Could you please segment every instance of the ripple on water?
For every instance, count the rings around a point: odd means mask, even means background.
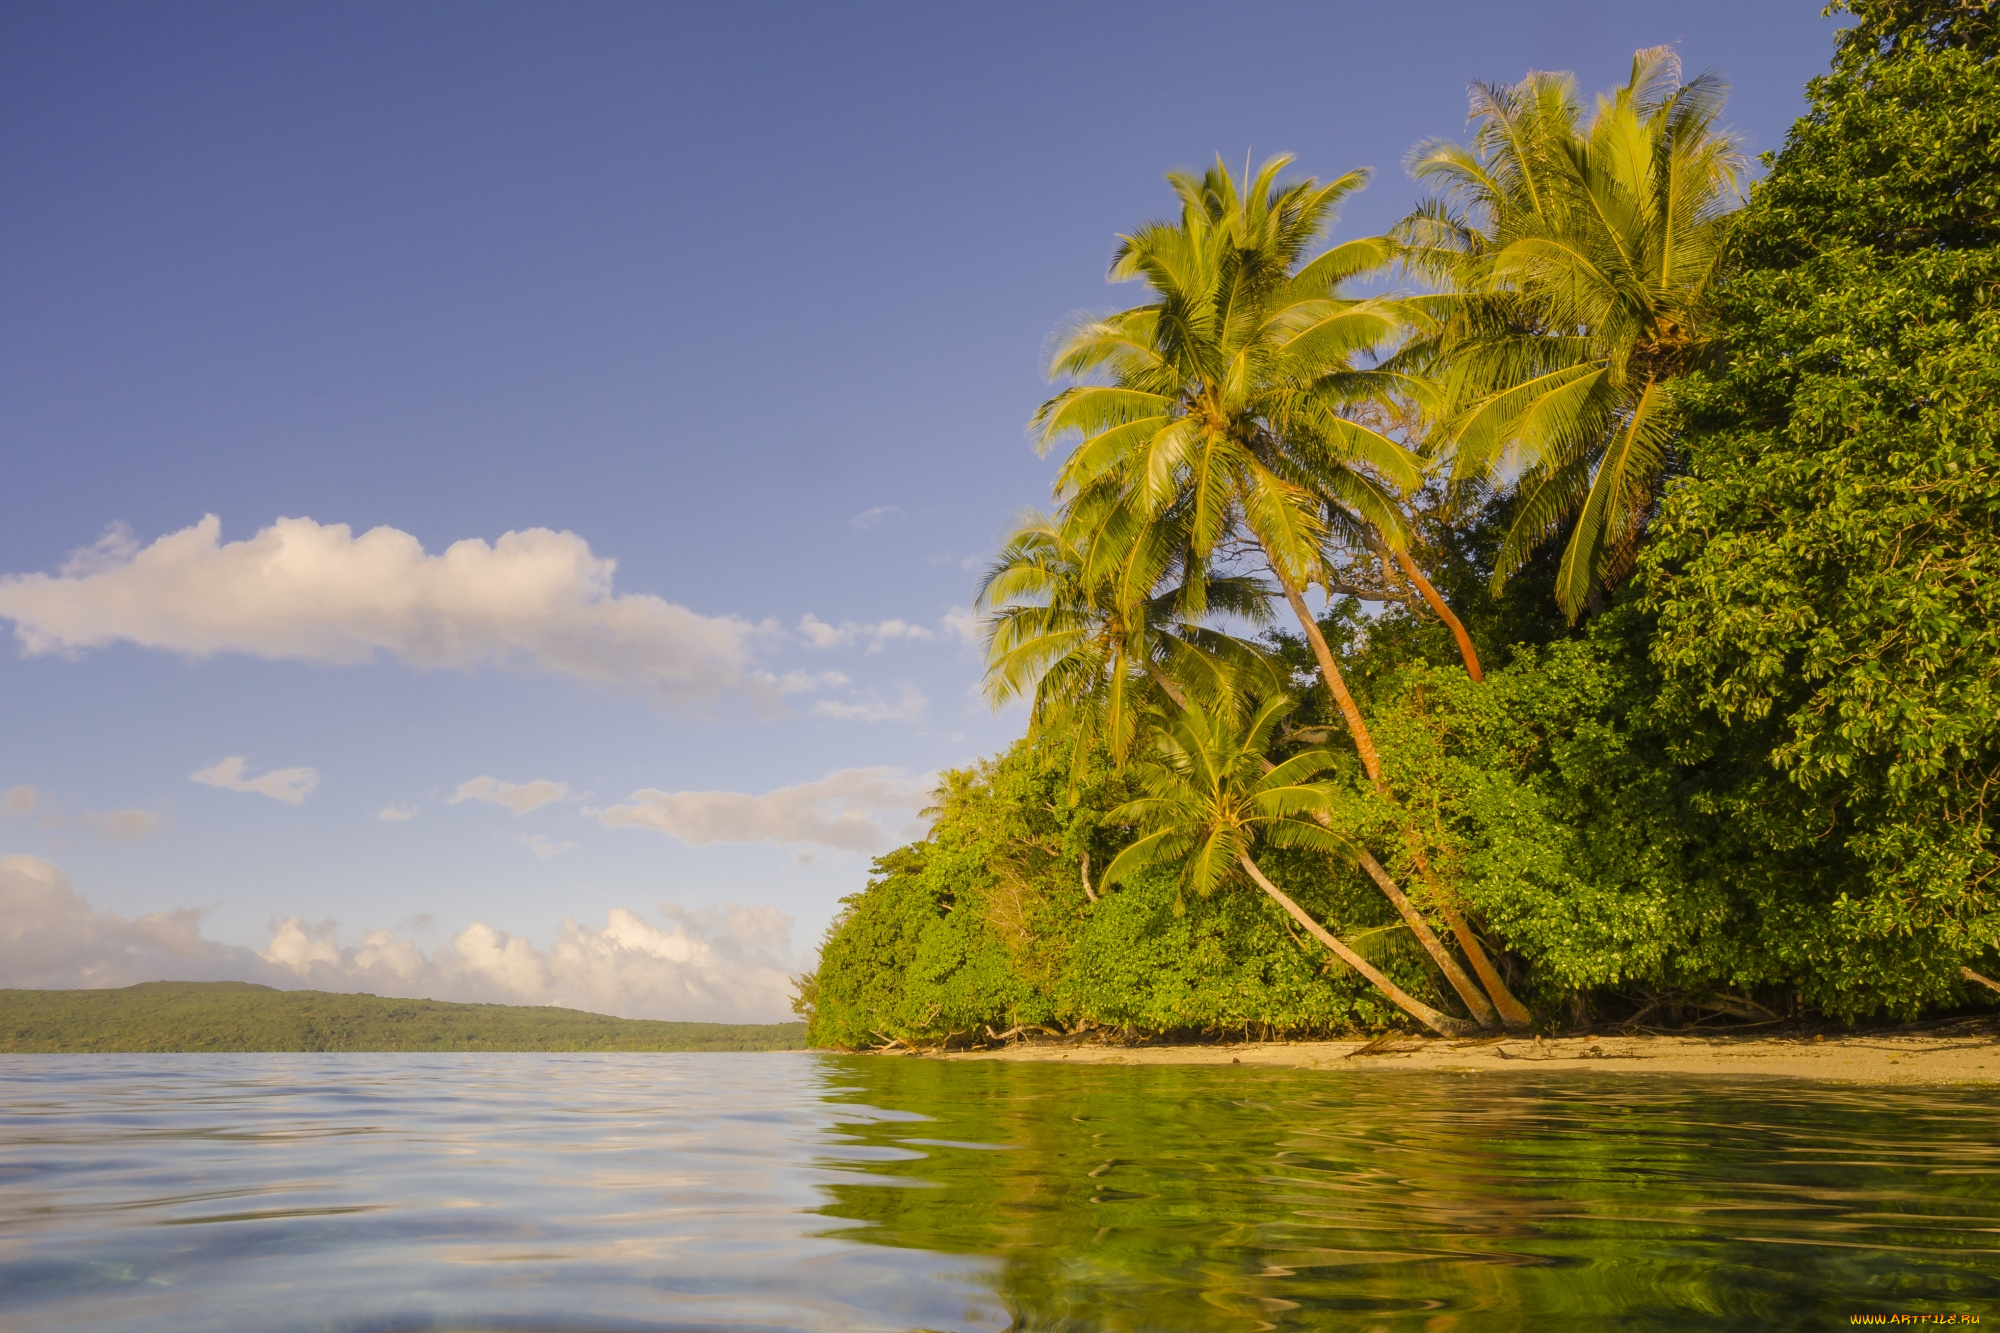
[[[0,1056],[0,1312],[8,1329],[1060,1329],[1824,1327],[1856,1313],[2000,1311],[2000,1098],[1990,1089],[1887,1089],[1633,1077],[1362,1074],[1207,1068],[1070,1066],[708,1054],[696,1055]]]

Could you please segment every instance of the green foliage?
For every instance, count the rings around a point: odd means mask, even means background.
[[[804,1047],[804,1025],[793,1023],[758,1025],[628,1020],[561,1008],[459,1004],[311,991],[282,991],[247,983],[152,982],[114,990],[0,990],[0,1052],[156,1052],[721,1051],[789,1050]]]
[[[1797,908],[1796,950],[1841,1009],[1912,1008],[1957,996],[1960,966],[2000,947],[1995,832],[1989,806],[2000,789],[2000,260],[2000,35],[1991,9],[1942,2],[1860,5],[1861,20],[1744,214],[1740,272],[1727,286],[1720,326],[1733,348],[1728,367],[1693,381],[1692,476],[1669,495],[1647,563],[1670,705],[1692,730],[1691,760],[1717,729],[1759,738],[1776,770],[1723,796],[1730,818],[1755,823],[1770,846],[1854,864],[1832,902]]]
[[[1265,772],[1271,733],[1292,706],[1283,696],[1267,699],[1245,726],[1224,710],[1180,709],[1161,736],[1157,760],[1143,762],[1134,770],[1144,794],[1110,813],[1113,821],[1134,825],[1142,835],[1121,851],[1102,877],[1105,888],[1155,865],[1179,865],[1181,885],[1205,899],[1225,884],[1239,881],[1257,843],[1351,855],[1351,845],[1313,820],[1327,808],[1331,790],[1311,779],[1333,765],[1331,756],[1318,749],[1304,751]]]
[[[1143,1032],[1230,1031],[1250,1024],[1265,1032],[1297,1034],[1381,1027],[1400,1017],[1393,1006],[1316,945],[1300,936],[1265,897],[1243,888],[1206,899],[1185,899],[1171,873],[1138,877],[1091,909],[1077,932],[1069,967],[1059,982],[1057,1012],[1067,1019]],[[1343,889],[1325,878],[1324,867],[1296,863],[1289,878],[1276,868],[1281,858],[1272,856],[1272,871],[1301,901],[1329,916],[1328,904],[1360,909],[1364,917],[1381,915],[1376,900],[1356,882]],[[1361,944],[1377,963],[1415,991],[1429,988],[1414,950],[1377,937]]]
[[[1067,738],[1079,760],[1101,743],[1122,763],[1144,728],[1145,712],[1164,701],[1163,688],[1182,698],[1166,674],[1169,668],[1184,681],[1210,675],[1234,641],[1180,615],[1192,587],[1182,576],[1188,568],[1185,513],[1168,522],[1144,522],[1128,496],[1097,489],[1055,516],[1024,513],[983,580],[974,604],[985,614],[986,698],[996,706],[1030,694],[1029,739],[1055,734]],[[1200,579],[1199,600],[1206,611],[1256,624],[1269,619],[1268,592],[1257,580],[1211,576]]]
[[[1530,996],[1547,1012],[1574,994],[1672,992],[1692,998],[1745,989],[1812,989],[1814,973],[1787,943],[1796,911],[1838,881],[1840,862],[1761,841],[1758,830],[1726,815],[1717,797],[1756,772],[1757,754],[1712,753],[1700,766],[1679,762],[1686,731],[1658,708],[1659,670],[1648,656],[1650,621],[1632,605],[1623,605],[1592,622],[1587,636],[1523,650],[1479,686],[1454,669],[1417,663],[1381,683],[1375,719],[1387,765],[1416,835],[1396,863],[1406,867],[1412,846],[1425,850],[1443,886],[1476,914],[1525,972]],[[1343,812],[1353,836],[1381,835],[1384,814],[1378,806],[1355,801]]]

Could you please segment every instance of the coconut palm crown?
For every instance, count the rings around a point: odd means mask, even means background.
[[[1264,762],[1273,729],[1293,704],[1281,696],[1268,699],[1241,725],[1224,710],[1180,708],[1157,733],[1154,755],[1134,766],[1145,795],[1112,811],[1111,822],[1139,826],[1142,834],[1107,867],[1102,884],[1107,888],[1140,870],[1164,863],[1181,865],[1183,890],[1205,898],[1230,881],[1242,879],[1241,861],[1259,844],[1309,848],[1351,860],[1353,845],[1312,818],[1332,806],[1332,789],[1311,779],[1334,765],[1326,750],[1306,750],[1267,770]]]
[[[1168,177],[1183,205],[1179,223],[1153,222],[1122,238],[1110,274],[1114,280],[1145,280],[1156,299],[1074,327],[1055,352],[1051,373],[1078,380],[1042,405],[1033,420],[1040,448],[1075,437],[1056,484],[1059,500],[1116,476],[1148,516],[1185,506],[1192,575],[1238,527],[1247,528],[1280,578],[1301,587],[1319,572],[1329,497],[1400,543],[1404,534],[1393,491],[1419,480],[1417,459],[1397,443],[1343,414],[1346,407],[1378,390],[1363,357],[1397,332],[1400,318],[1395,302],[1343,295],[1342,285],[1387,263],[1391,246],[1379,239],[1350,241],[1309,258],[1343,198],[1362,185],[1366,173],[1353,171],[1332,181],[1278,182],[1289,155],[1269,159],[1243,189],[1220,162],[1200,178],[1181,172]]]
[[[1056,515],[1024,513],[982,582],[975,603],[985,614],[986,696],[994,706],[1031,694],[1030,736],[1056,733],[1085,744],[1070,747],[1080,761],[1091,740],[1099,741],[1121,765],[1145,727],[1149,710],[1163,703],[1186,707],[1191,685],[1205,698],[1234,688],[1238,675],[1273,675],[1255,647],[1185,618],[1186,584],[1177,580],[1186,553],[1176,524],[1139,522],[1125,498],[1102,488]],[[1249,578],[1226,577],[1206,579],[1200,595],[1206,610],[1256,624],[1269,620],[1269,589]]]
[[[1405,265],[1443,290],[1427,304],[1436,322],[1393,363],[1431,376],[1428,392],[1438,418],[1431,444],[1459,480],[1512,478],[1519,499],[1494,572],[1496,590],[1546,541],[1570,529],[1557,577],[1556,598],[1571,618],[1627,572],[1672,460],[1674,379],[1708,354],[1701,314],[1721,264],[1745,164],[1735,136],[1716,127],[1728,89],[1711,73],[1683,83],[1678,60],[1668,47],[1636,52],[1629,80],[1600,101],[1586,125],[1570,75],[1534,73],[1516,86],[1473,85],[1470,104],[1477,128],[1469,146],[1439,139],[1419,145],[1408,162],[1413,174],[1441,190],[1396,228]]]

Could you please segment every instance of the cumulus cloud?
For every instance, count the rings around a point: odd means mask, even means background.
[[[129,843],[159,832],[164,826],[164,821],[155,813],[141,809],[125,809],[112,811],[86,813],[79,822],[87,829],[118,843]]]
[[[874,528],[891,519],[901,517],[904,512],[899,506],[887,505],[868,509],[854,516],[850,521],[852,527],[861,532]]]
[[[313,927],[295,918],[282,921],[258,960],[283,984],[469,1002],[557,1005],[622,1016],[717,1021],[778,1021],[788,1017],[791,987],[790,918],[772,908],[723,907],[693,911],[661,904],[656,922],[628,909],[611,909],[602,928],[564,918],[554,945],[543,951],[526,939],[476,921],[430,954],[386,929],[368,931],[359,947],[340,947],[330,922]]]
[[[17,785],[0,792],[0,814],[12,818],[40,815],[37,822],[43,829],[79,828],[120,844],[133,842],[158,832],[165,827],[165,821],[154,812],[137,808],[87,813],[79,816],[63,816],[57,811],[55,799],[50,794],[26,785]]]
[[[759,682],[780,694],[810,693],[821,689],[842,688],[851,683],[851,677],[837,671],[813,673],[800,670],[793,670],[778,676],[767,672],[757,673],[756,678]]]
[[[946,639],[954,639],[965,644],[973,644],[978,642],[983,629],[983,618],[970,608],[954,606],[948,610],[941,622]]]
[[[839,627],[822,621],[811,613],[806,613],[797,628],[798,633],[808,646],[821,649],[828,649],[845,645],[852,642],[861,627],[851,622]]]
[[[927,697],[907,683],[896,703],[888,703],[875,696],[858,701],[819,700],[811,710],[814,715],[840,720],[853,720],[873,722],[894,721],[914,721],[922,716],[928,705]]]
[[[816,781],[783,788],[760,795],[720,791],[666,792],[649,788],[634,792],[625,803],[591,813],[606,827],[652,828],[692,845],[771,842],[804,843],[863,853],[882,851],[913,833],[912,822],[928,800],[933,783],[930,778],[912,779],[894,768],[843,769]]]
[[[0,986],[28,988],[102,988],[153,980],[243,980],[265,984],[469,1002],[558,1005],[628,1017],[720,1021],[777,1021],[789,1017],[792,920],[773,908],[728,906],[691,910],[661,903],[652,921],[638,912],[614,908],[601,928],[565,918],[550,949],[538,949],[528,940],[476,921],[430,954],[387,929],[368,931],[359,947],[339,945],[334,923],[284,919],[263,950],[225,945],[201,936],[196,910],[154,912],[130,921],[112,912],[95,912],[58,867],[35,856],[0,857]]]
[[[130,921],[113,912],[94,913],[60,868],[38,857],[19,855],[0,858],[0,985],[24,988],[90,988],[120,986],[169,977],[185,980],[261,979],[262,962],[253,950],[228,947],[201,937],[196,910],[153,912]]]
[[[850,646],[858,642],[867,644],[868,653],[880,652],[887,644],[900,640],[928,642],[935,641],[936,633],[925,627],[895,617],[867,625],[847,620],[837,626],[820,620],[809,612],[802,619],[797,628],[798,635],[810,647],[822,649]]]
[[[572,842],[552,843],[541,834],[524,837],[523,841],[538,859],[548,859],[575,849],[576,844]]]
[[[566,676],[608,689],[645,694],[665,703],[707,702],[732,692],[768,709],[770,694],[749,669],[753,640],[770,630],[732,617],[708,617],[651,595],[613,592],[614,561],[595,557],[581,536],[539,528],[504,534],[494,543],[468,538],[433,556],[412,535],[383,526],[355,536],[346,524],[322,525],[308,518],[281,519],[248,540],[224,543],[219,518],[213,515],[142,547],[121,528],[75,556],[57,573],[0,576],[0,608],[27,654],[72,653],[123,641],[200,658],[222,653],[330,664],[365,663],[385,655],[415,669],[468,669],[485,664]]]
[[[539,780],[519,784],[482,775],[463,782],[447,803],[453,804],[474,800],[504,806],[518,817],[546,805],[566,798],[570,792],[567,783]]]
[[[872,641],[868,652],[878,652],[888,643],[900,640],[930,642],[935,640],[935,634],[927,628],[891,617],[870,627]]]
[[[190,778],[199,783],[236,792],[260,794],[294,805],[301,804],[321,780],[318,771],[309,767],[295,767],[268,771],[254,777],[246,776],[247,760],[246,756],[230,756],[208,767],[190,773]]]
[[[953,618],[961,609],[955,607],[943,620],[941,631],[897,618],[866,624],[847,620],[837,625],[824,621],[808,612],[797,625],[796,633],[807,646],[817,649],[830,649],[863,643],[870,654],[882,651],[888,644],[900,641],[919,642],[936,642],[941,633],[948,638],[958,634]]]
[[[392,803],[383,807],[378,813],[377,818],[385,822],[398,822],[407,821],[416,817],[417,808],[406,803]]]

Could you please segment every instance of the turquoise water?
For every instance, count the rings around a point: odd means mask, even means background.
[[[2000,1090],[1887,1088],[1596,1075],[1448,1075],[960,1063],[783,1055],[0,1056],[0,1326],[14,1330],[1250,1329],[1832,1328],[1858,1313],[1980,1313],[2000,1326]]]

